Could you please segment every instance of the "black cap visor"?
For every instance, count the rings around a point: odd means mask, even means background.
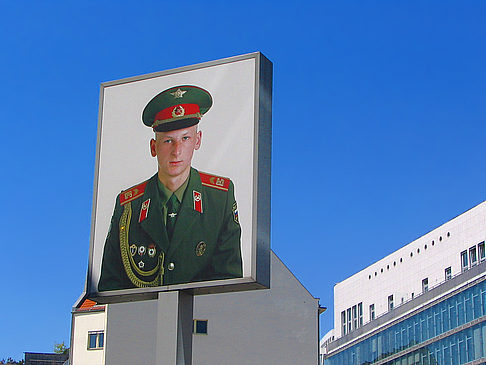
[[[155,132],[164,132],[176,130],[190,127],[199,123],[200,119],[198,118],[190,118],[186,119],[181,119],[169,122],[163,123],[153,128]]]

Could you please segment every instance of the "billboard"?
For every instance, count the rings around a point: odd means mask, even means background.
[[[270,214],[270,179],[272,64],[260,52],[104,83],[101,88],[89,262],[86,292],[88,296],[100,302],[111,302],[155,297],[159,291],[190,289],[197,294],[251,289],[269,286]]]

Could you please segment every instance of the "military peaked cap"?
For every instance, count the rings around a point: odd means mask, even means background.
[[[143,123],[158,132],[162,132],[186,128],[198,124],[202,116],[209,110],[212,105],[212,98],[209,92],[199,87],[190,85],[181,85],[172,87],[156,95],[145,107],[142,114],[142,119]]]

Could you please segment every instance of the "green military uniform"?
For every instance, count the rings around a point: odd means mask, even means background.
[[[159,190],[157,174],[147,181],[121,193],[117,198],[109,232],[105,243],[101,274],[98,287],[99,291],[178,284],[192,282],[242,277],[242,266],[240,245],[241,229],[239,224],[233,185],[230,179],[198,172],[191,167],[189,179],[184,193],[171,240],[168,238],[163,211],[164,197]]]

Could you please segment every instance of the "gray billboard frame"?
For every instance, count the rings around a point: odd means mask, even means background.
[[[271,210],[271,155],[272,133],[272,91],[273,65],[261,52],[251,53],[193,65],[102,83],[100,93],[100,98],[93,198],[88,269],[85,290],[86,296],[100,303],[120,302],[137,300],[156,299],[159,292],[179,290],[185,290],[195,294],[206,294],[270,288],[270,232]],[[255,59],[254,129],[253,144],[254,163],[253,170],[253,202],[251,244],[251,277],[196,282],[174,285],[169,285],[146,288],[137,288],[98,292],[96,284],[93,280],[94,236],[96,217],[96,208],[100,162],[101,131],[104,89],[108,87],[163,76],[246,60]]]

